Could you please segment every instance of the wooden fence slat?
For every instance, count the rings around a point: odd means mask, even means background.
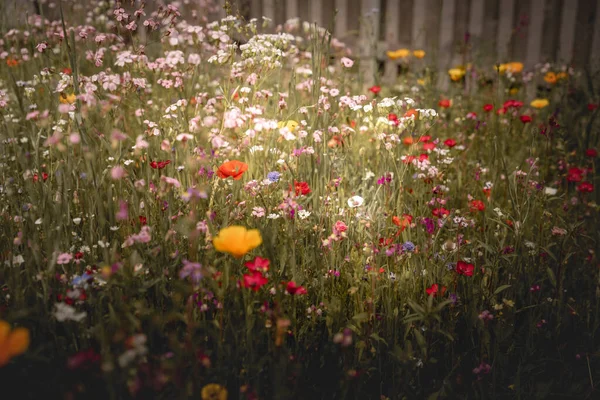
[[[359,39],[360,54],[361,58],[360,63],[360,70],[364,85],[371,86],[375,81],[375,74],[377,70],[376,54],[377,48],[376,40],[379,35],[379,0],[362,0],[361,7],[361,15]]]
[[[395,50],[399,48],[398,38],[399,40],[399,26],[397,18],[398,18],[400,7],[399,1],[387,1],[385,13],[385,40],[386,46],[385,50]],[[390,83],[394,81],[396,77],[398,67],[396,62],[386,57],[384,73],[385,81]]]
[[[558,52],[558,48],[557,44],[559,43],[560,37],[561,12],[563,0],[547,0],[544,9],[544,15],[542,33],[541,56],[539,61],[543,62],[555,60]]]
[[[262,0],[251,0],[250,3],[250,16],[251,18],[255,18],[260,20],[262,16]]]
[[[497,37],[496,44],[497,42],[497,60],[500,62],[505,62],[509,54],[509,47],[514,25],[513,19],[515,4],[515,0],[500,0],[499,9],[499,17]]]
[[[544,14],[543,12],[530,12],[530,24],[528,33],[527,56],[524,63],[530,68],[540,61],[542,46],[542,38]],[[545,6],[545,0],[532,0],[531,6],[530,10],[544,10]]]
[[[452,58],[452,52],[454,40],[453,36],[454,32],[454,25],[456,5],[456,0],[444,0],[442,4],[441,17],[441,23],[439,31],[438,65],[438,68],[441,72],[439,75],[438,86],[442,89],[447,89],[450,81],[448,74],[442,72],[446,70],[449,69]]]
[[[338,39],[343,39],[347,32],[347,0],[335,0],[335,7],[337,11],[334,34]]]
[[[298,5],[297,0],[286,0],[286,20],[289,20],[298,17]]]
[[[468,30],[471,36],[471,38],[478,42],[481,37],[483,33],[484,26],[485,0],[471,0]]]
[[[414,47],[420,49],[424,49],[426,44],[425,23],[425,19],[427,10],[426,5],[427,7],[426,1],[422,0],[418,0],[413,3],[413,23],[412,38]]]
[[[275,10],[275,0],[263,0],[263,7],[262,5],[263,16],[272,20],[273,22],[271,23],[275,24],[275,19],[276,15]]]
[[[563,2],[561,26],[561,31],[559,45],[559,52],[558,56],[561,61],[570,62],[572,58],[575,35],[575,23],[577,15],[577,1],[568,0]]]
[[[600,11],[596,9],[596,2],[592,0],[580,0],[575,25],[575,37],[577,41],[577,46],[574,46],[572,64],[576,67],[581,68],[587,66],[589,62],[591,49],[590,47],[593,39],[593,32],[596,13]]]
[[[596,7],[596,16],[594,26],[594,32],[593,36],[592,43],[590,58],[590,62],[592,67],[598,67],[600,62],[600,0],[597,0]]]
[[[323,26],[324,25],[324,21],[322,19],[322,12],[323,2],[320,0],[310,0],[310,12],[311,18],[310,22],[315,23],[319,26]]]

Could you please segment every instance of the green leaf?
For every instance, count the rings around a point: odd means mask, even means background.
[[[547,270],[548,275],[552,285],[553,285],[554,288],[555,286],[556,288],[557,284],[556,278],[554,273],[550,267],[548,267]]]
[[[372,333],[369,337],[377,341],[382,342],[387,346],[388,346],[388,344],[386,340],[382,338],[376,333]]]
[[[494,295],[497,295],[507,289],[511,287],[511,285],[503,285],[499,287],[494,291]]]

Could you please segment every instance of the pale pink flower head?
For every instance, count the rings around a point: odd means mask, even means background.
[[[347,57],[342,57],[341,60],[342,65],[346,68],[350,68],[353,66],[354,62],[353,60]]]
[[[127,175],[126,171],[123,167],[119,166],[116,166],[111,169],[111,178],[114,180],[119,180],[123,178]]]
[[[348,228],[346,224],[342,221],[339,221],[339,220],[335,223],[334,228],[334,232],[337,234],[341,234],[346,231],[347,231]]]
[[[61,265],[70,263],[73,258],[73,256],[69,253],[61,253],[57,258],[57,264]]]

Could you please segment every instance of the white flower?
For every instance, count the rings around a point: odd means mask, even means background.
[[[57,320],[61,322],[65,321],[70,320],[78,322],[85,318],[88,313],[84,312],[77,313],[75,308],[65,303],[55,303],[55,310],[54,315]]]
[[[552,196],[557,194],[558,190],[556,188],[546,187],[545,186],[544,193],[547,195]]]
[[[298,216],[300,219],[304,219],[308,218],[311,214],[312,213],[306,210],[301,210],[299,211],[298,212]]]
[[[281,216],[278,214],[272,213],[267,216],[268,219],[277,219]]]
[[[364,200],[362,197],[358,196],[354,196],[350,198],[349,198],[347,202],[349,207],[352,208],[360,207],[364,202]]]
[[[341,61],[342,65],[346,68],[350,68],[353,66],[354,62],[352,59],[346,57],[342,57],[340,61]]]

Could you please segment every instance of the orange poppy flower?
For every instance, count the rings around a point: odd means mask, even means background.
[[[25,352],[29,346],[30,340],[30,332],[25,328],[21,328],[11,329],[11,327],[6,321],[0,320],[0,367],[2,367],[8,363],[10,359]]]
[[[415,119],[417,119],[419,115],[419,112],[417,110],[413,109],[408,109],[404,115],[404,117],[408,117],[415,116]]]
[[[8,57],[6,60],[6,62],[7,66],[11,67],[15,67],[19,65],[19,60],[15,59],[11,57]]]
[[[248,170],[248,166],[246,163],[236,160],[232,160],[222,164],[218,169],[217,174],[220,178],[227,179],[225,178],[231,177],[235,180],[240,180],[244,172]]]

